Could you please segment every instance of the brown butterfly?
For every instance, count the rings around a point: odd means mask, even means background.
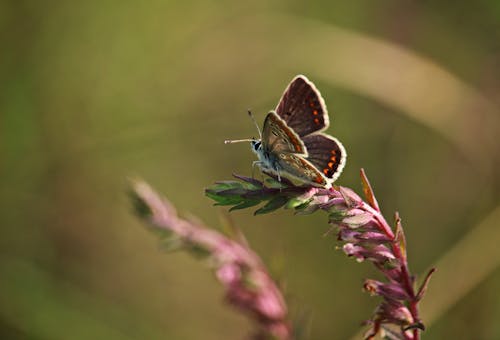
[[[342,144],[335,138],[322,132],[329,127],[329,118],[324,100],[314,84],[302,75],[298,75],[289,84],[275,110],[268,113],[264,122],[262,134],[259,129],[260,139],[229,140],[224,143],[231,143],[250,140],[252,149],[257,155],[259,160],[254,162],[265,172],[276,174],[280,180],[282,176],[315,186],[329,188],[342,172],[346,161],[346,152]]]

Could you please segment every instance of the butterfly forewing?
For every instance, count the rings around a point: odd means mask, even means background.
[[[313,164],[318,170],[322,172],[324,176],[332,182],[335,181],[342,171],[345,164],[346,156],[346,152],[342,144],[338,140],[331,136],[320,133],[318,134],[314,134],[303,137],[302,139],[308,151],[308,155],[307,160]]]
[[[266,117],[263,128],[262,137],[262,143],[268,150],[274,153],[292,153],[306,155],[307,153],[304,144],[297,134],[291,129],[287,125],[275,112],[271,111]]]
[[[299,75],[291,82],[285,91],[275,111],[287,124],[291,128],[301,137],[305,136],[314,132],[318,132],[326,129],[329,125],[329,120],[325,104],[323,99],[313,83],[308,80],[305,76]]]
[[[298,155],[287,153],[278,154],[281,161],[280,164],[281,171],[279,172],[286,177],[290,176],[301,181],[305,183],[320,187],[328,187],[330,183],[322,174],[318,169],[317,169],[310,163],[302,157]]]

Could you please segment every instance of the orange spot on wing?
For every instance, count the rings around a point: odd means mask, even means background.
[[[314,119],[314,123],[319,124],[319,120],[320,119],[316,118]]]
[[[295,150],[298,151],[303,151],[303,149],[302,145],[300,141],[295,135],[290,132],[291,133],[287,133],[288,138],[289,136],[290,141],[294,147]]]
[[[313,110],[313,115],[318,115],[318,111],[317,110]]]
[[[328,167],[332,168],[334,163],[333,162],[329,162],[328,165]]]
[[[336,154],[336,150],[331,150],[331,152],[334,156]]]
[[[325,168],[324,170],[323,168],[323,172],[326,176],[328,173],[329,169]]]
[[[317,183],[322,184],[324,183],[324,178],[322,176],[318,175],[315,180]]]

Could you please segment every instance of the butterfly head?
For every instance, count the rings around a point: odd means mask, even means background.
[[[251,142],[251,147],[253,152],[257,153],[261,150],[262,146],[261,140],[253,139]]]
[[[230,144],[238,142],[250,142],[251,149],[256,155],[262,154],[262,141],[253,137],[250,139],[230,140],[226,140],[225,142],[226,144]]]

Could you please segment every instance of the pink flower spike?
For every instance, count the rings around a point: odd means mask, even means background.
[[[338,240],[351,243],[355,243],[359,242],[359,238],[361,234],[361,233],[352,229],[346,228],[341,228],[338,233]]]
[[[325,195],[318,195],[314,197],[314,203],[319,204],[325,204],[329,202],[329,196]]]
[[[270,319],[279,319],[285,317],[286,309],[284,309],[283,302],[276,299],[275,294],[265,293],[258,296],[256,303],[259,310]]]
[[[367,279],[364,284],[364,289],[373,295],[378,295],[388,299],[395,300],[406,300],[410,298],[407,293],[400,285],[392,283],[383,283],[379,281]]]
[[[358,237],[358,239],[364,241],[376,243],[385,243],[390,241],[390,239],[384,234],[377,232],[373,232],[367,231],[369,232],[361,233]]]
[[[237,281],[241,280],[241,271],[239,267],[237,265],[233,264],[228,264],[221,267],[216,271],[216,275],[220,282],[225,285],[230,285]]]
[[[135,182],[134,187],[135,198],[140,204],[141,212],[153,228],[162,229],[170,232],[177,236],[188,248],[193,250],[199,248],[204,250],[211,258],[215,271],[215,275],[224,288],[226,301],[253,318],[259,329],[258,334],[268,337],[273,337],[280,340],[288,340],[292,338],[291,326],[287,318],[287,308],[282,295],[275,283],[271,279],[260,259],[247,245],[230,239],[216,231],[208,228],[197,222],[190,221],[180,218],[171,204],[153,191],[145,182]]]
[[[373,253],[377,255],[378,256],[385,258],[388,260],[393,260],[395,259],[395,255],[384,245],[377,245],[371,249]]]
[[[317,188],[313,190],[306,185],[298,186],[290,182],[282,182],[279,190],[272,186],[268,187],[262,182],[246,178],[243,185],[239,183],[222,183],[206,190],[207,195],[221,205],[232,205],[232,209],[240,209],[256,205],[261,202],[267,202],[259,211],[269,212],[282,207],[295,209],[297,214],[309,214],[319,210],[325,211],[328,215],[328,223],[338,231],[337,239],[343,243],[342,248],[346,255],[355,258],[359,263],[367,260],[373,263],[376,269],[383,274],[388,282],[369,280],[365,281],[365,289],[372,294],[380,296],[384,299],[370,321],[371,329],[367,334],[367,338],[373,338],[382,331],[389,332],[391,339],[420,340],[420,332],[425,328],[419,318],[419,302],[425,293],[432,271],[428,274],[420,288],[415,292],[414,277],[410,272],[406,255],[407,247],[403,228],[398,214],[396,214],[394,228],[390,225],[382,214],[372,188],[364,171],[361,169],[361,179],[365,198],[365,202],[351,189],[338,186],[328,189]]]
[[[347,209],[347,207],[345,201],[342,197],[333,198],[329,197],[331,198],[326,202],[320,205],[320,208],[324,210],[328,210],[332,208],[343,209],[343,210]]]
[[[351,243],[347,243],[343,246],[343,250],[346,254],[346,255],[355,257],[358,262],[361,262],[365,260],[366,256],[365,257],[365,252],[366,252],[364,248],[360,246],[357,246]]]
[[[408,326],[413,324],[414,320],[412,315],[408,308],[403,305],[402,303],[394,301],[386,300],[381,304],[379,314],[381,318],[395,324],[398,324],[402,326]]]
[[[339,187],[339,191],[342,196],[344,199],[348,207],[353,208],[359,206],[363,202],[361,198],[351,189],[344,187]]]
[[[365,225],[369,223],[373,220],[373,215],[367,212],[363,211],[359,209],[353,209],[349,211],[350,216],[347,217],[342,220],[342,223],[346,225],[351,228],[357,228]]]

